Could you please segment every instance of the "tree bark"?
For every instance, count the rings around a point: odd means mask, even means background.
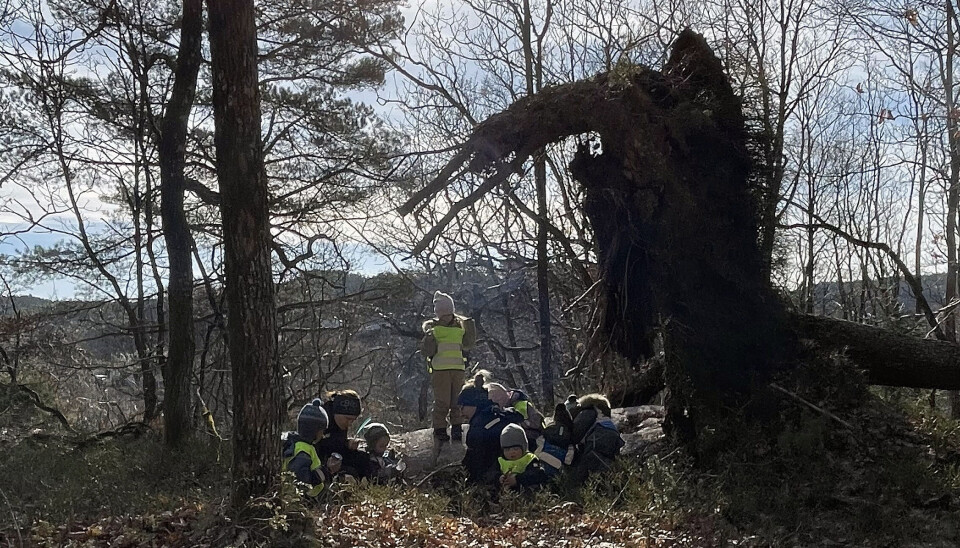
[[[800,337],[808,339],[824,349],[840,351],[866,372],[866,383],[879,385],[954,390],[960,389],[960,346],[948,341],[928,340],[858,323],[820,316],[797,315],[790,318],[790,323],[797,331]]]
[[[945,53],[945,69],[943,73],[945,97],[944,106],[948,114],[946,124],[950,158],[950,166],[948,187],[946,240],[948,261],[945,299],[948,305],[957,298],[960,290],[960,266],[958,262],[957,235],[960,210],[960,139],[958,126],[955,114],[956,110],[954,87],[954,65],[957,48],[954,25],[956,16],[952,0],[945,1],[947,47]],[[957,341],[957,319],[955,310],[950,312],[944,322],[948,338],[952,341]],[[949,394],[952,419],[960,418],[960,392],[954,391]]]
[[[534,159],[534,168],[539,220],[537,228],[537,278],[538,300],[540,347],[541,401],[545,407],[551,407],[555,399],[555,379],[552,355],[552,344],[550,302],[549,265],[547,227],[546,170],[545,158],[541,155],[546,154],[545,150],[540,150],[541,156]]]
[[[267,184],[262,152],[260,97],[257,68],[257,37],[254,0],[209,0],[208,9],[215,125],[216,165],[221,194],[228,316],[228,343],[233,379],[233,481],[232,504],[238,511],[253,498],[268,495],[276,488],[279,479],[280,455],[277,446],[283,409],[281,395],[281,377],[276,355],[274,287],[272,279]]]
[[[184,0],[183,6],[180,41],[173,88],[162,123],[159,147],[159,158],[161,182],[161,212],[163,231],[169,263],[168,284],[169,314],[168,318],[169,348],[164,375],[164,405],[165,441],[168,446],[177,446],[193,432],[190,386],[195,349],[193,311],[193,288],[192,237],[184,209],[186,140],[189,117],[195,97],[197,78],[202,59],[201,52],[203,7],[202,0]]]

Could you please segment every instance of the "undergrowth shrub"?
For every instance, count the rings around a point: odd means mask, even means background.
[[[190,501],[218,500],[227,494],[229,487],[229,448],[205,439],[190,440],[180,451],[169,451],[156,436],[148,435],[136,440],[112,440],[81,449],[48,441],[26,440],[0,453],[0,487],[9,499],[15,523],[24,526],[36,520],[45,520],[57,523],[91,519],[107,515],[119,515],[171,509]]]

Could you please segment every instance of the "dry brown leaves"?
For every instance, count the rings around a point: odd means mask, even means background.
[[[709,546],[709,542],[673,532],[654,528],[634,515],[622,513],[594,516],[582,513],[576,505],[564,504],[546,510],[536,517],[526,517],[492,514],[480,520],[442,516],[419,516],[402,501],[391,501],[377,506],[359,504],[340,507],[339,512],[319,518],[318,535],[324,546],[392,547],[409,546],[440,547],[526,547],[534,548],[629,547],[643,548],[685,546]]]

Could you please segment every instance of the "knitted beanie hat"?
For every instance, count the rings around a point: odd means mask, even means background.
[[[461,406],[470,406],[479,407],[484,403],[489,401],[488,392],[484,385],[484,378],[482,374],[478,374],[471,383],[465,384],[460,392],[456,403]]]
[[[391,436],[386,426],[381,423],[372,423],[365,427],[363,434],[363,437],[366,442],[368,447],[372,448],[373,445],[381,438]]]
[[[504,449],[517,446],[521,447],[524,453],[528,452],[528,442],[526,434],[522,427],[517,424],[508,424],[502,431],[500,435],[500,446]]]
[[[297,432],[303,438],[310,441],[314,440],[319,432],[326,430],[328,423],[328,417],[326,412],[321,406],[323,402],[319,399],[315,399],[310,403],[304,405],[300,411],[297,418]]]
[[[341,392],[334,393],[331,402],[331,409],[334,414],[357,416],[361,414],[362,408],[359,396],[351,391],[345,393]]]
[[[433,299],[435,311],[435,313],[438,318],[445,315],[455,314],[455,307],[454,302],[451,296],[440,291],[436,291]]]

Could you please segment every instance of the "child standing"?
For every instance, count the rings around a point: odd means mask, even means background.
[[[386,426],[380,423],[371,423],[364,430],[364,438],[369,458],[367,469],[364,475],[372,482],[382,484],[401,479],[403,467],[397,460],[393,451],[387,456],[387,451],[390,441],[390,434]]]
[[[507,424],[500,435],[500,444],[503,454],[498,460],[500,471],[499,484],[503,490],[532,491],[547,483],[549,479],[539,460],[533,453],[529,452],[526,432],[522,427],[516,424]]]
[[[454,403],[464,382],[465,360],[463,352],[472,348],[476,341],[476,329],[472,319],[457,315],[452,297],[437,290],[433,299],[436,318],[425,321],[422,327],[424,334],[421,344],[421,351],[426,358],[435,397],[432,419],[435,437],[441,441],[448,441],[452,438],[456,441],[461,441],[463,418]],[[446,434],[448,413],[451,427],[451,435]]]
[[[315,449],[313,444],[321,438],[328,424],[328,418],[320,399],[315,399],[300,410],[297,419],[297,431],[283,433],[283,471],[291,471],[299,481],[312,487],[305,493],[309,496],[318,496],[324,488],[324,484],[330,475],[329,471],[325,470],[322,462]]]

